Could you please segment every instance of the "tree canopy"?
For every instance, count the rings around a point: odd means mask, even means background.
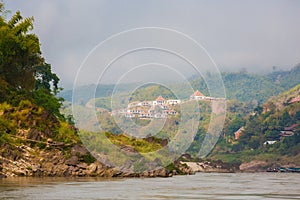
[[[32,32],[33,28],[33,17],[23,18],[18,10],[8,21],[4,16],[6,12],[3,3],[0,3],[0,84],[0,102],[18,103],[18,101],[25,98],[30,99],[34,102],[42,106],[56,114],[59,114],[60,101],[54,96],[58,93],[59,89],[58,85],[59,79],[57,75],[51,71],[51,65],[45,62],[41,52],[39,38]]]

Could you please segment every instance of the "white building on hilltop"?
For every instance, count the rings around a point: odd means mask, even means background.
[[[203,100],[207,98],[198,90],[194,92],[190,97],[191,100]]]

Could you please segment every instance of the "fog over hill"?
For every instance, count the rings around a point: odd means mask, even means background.
[[[226,92],[227,99],[236,99],[243,102],[253,101],[259,104],[263,103],[272,96],[276,96],[280,93],[293,87],[300,83],[300,66],[299,64],[290,70],[275,70],[271,73],[263,75],[255,74],[251,74],[246,72],[230,73],[222,73],[222,77]],[[110,97],[115,89],[115,85],[87,85],[76,89],[77,95],[73,102],[77,102],[85,103],[91,99],[94,98]],[[189,81],[194,90],[200,90],[204,94],[208,96],[210,95],[205,82],[201,77],[192,77]],[[160,90],[158,86],[155,93],[153,89],[149,90],[151,84],[139,88],[139,96],[144,96],[149,98],[149,91],[153,93],[153,99],[157,98],[157,94],[168,96],[169,94],[164,90]],[[171,83],[175,87],[182,88],[181,98],[188,98],[190,94],[184,92],[185,84],[178,82],[180,83]],[[72,101],[72,90],[65,90],[60,95],[68,101]],[[122,84],[118,85],[119,91],[127,92],[130,87],[130,84]]]

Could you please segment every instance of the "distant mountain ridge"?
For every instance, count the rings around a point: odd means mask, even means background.
[[[274,83],[277,85],[281,86],[284,90],[287,90],[299,84],[300,76],[300,63],[290,70],[288,71],[279,70],[281,71],[275,71],[267,75],[267,79],[268,78]]]
[[[246,72],[233,73],[223,72],[222,76],[226,92],[227,99],[235,99],[242,102],[247,102],[254,101],[260,104],[267,101],[270,97],[275,96],[295,86],[300,83],[300,63],[290,70],[284,71],[283,70],[277,71],[264,75],[245,73]],[[101,85],[100,87],[95,85],[88,85],[77,88],[76,92],[81,95],[77,95],[76,103],[86,104],[90,99],[95,98],[109,97],[112,95],[115,85]],[[137,100],[142,100],[142,96],[153,99],[157,97],[157,94],[174,96],[169,93],[170,92],[160,91],[161,87],[154,87],[152,86],[139,88]],[[210,96],[204,80],[200,77],[193,77],[190,82],[194,90],[199,90],[205,95]],[[60,96],[68,101],[72,101],[72,90],[68,90],[61,92]],[[118,86],[120,90],[126,91],[127,85],[123,84]],[[184,88],[184,84],[178,83],[175,86]],[[149,94],[148,88],[154,95]]]

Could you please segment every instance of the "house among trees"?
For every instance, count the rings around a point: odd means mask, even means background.
[[[289,104],[291,104],[295,103],[300,102],[300,96],[292,98],[289,102]]]
[[[285,127],[284,130],[285,131],[294,131],[297,126],[297,124],[293,124],[293,125],[289,127]]]
[[[294,135],[296,133],[294,132],[296,127],[297,127],[297,124],[293,124],[292,126],[286,127],[285,127],[283,131],[280,131],[279,135],[281,138],[284,137],[289,137]]]
[[[294,132],[292,131],[280,131],[279,136],[284,137],[289,137],[294,135]]]
[[[194,92],[190,97],[191,100],[204,100],[206,97],[198,90]]]
[[[264,145],[271,145],[276,143],[278,141],[275,140],[271,140],[273,141],[268,141],[264,142]]]
[[[234,134],[235,136],[235,140],[238,140],[242,133],[245,129],[244,125],[243,127],[239,128]]]

